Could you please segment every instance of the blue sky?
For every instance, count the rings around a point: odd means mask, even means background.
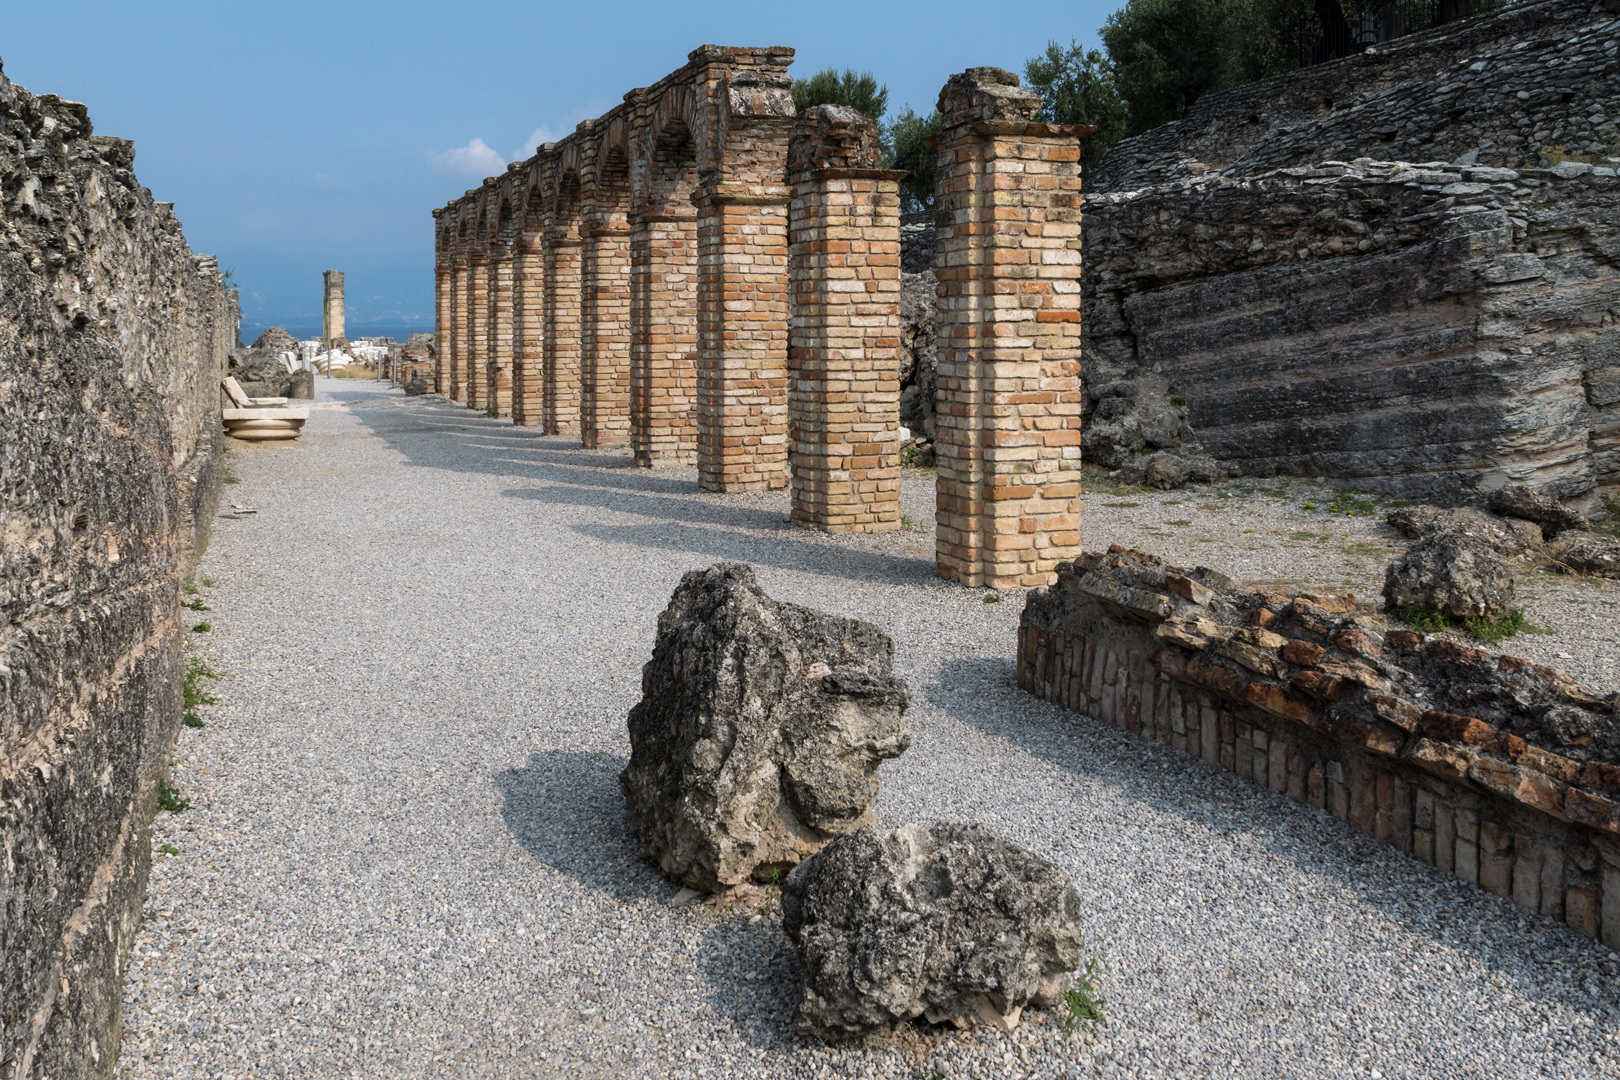
[[[346,271],[351,335],[432,328],[432,210],[502,166],[676,68],[699,44],[794,46],[801,76],[830,66],[872,71],[890,89],[890,107],[930,108],[946,76],[970,66],[995,65],[1018,70],[1051,39],[1095,45],[1097,28],[1123,0],[1027,1],[1003,6],[981,0],[932,0],[926,3],[521,3],[165,2],[5,1],[0,18],[0,56],[7,78],[29,90],[86,102],[97,132],[135,140],[137,174],[159,200],[172,201],[194,249],[217,254],[242,288],[246,336],[277,322],[305,332],[318,329],[323,269]]]

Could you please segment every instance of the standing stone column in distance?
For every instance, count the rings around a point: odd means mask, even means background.
[[[470,260],[468,280],[469,295],[468,310],[468,332],[466,340],[465,375],[467,381],[465,405],[481,411],[485,408],[485,363],[488,353],[489,301],[487,256],[479,251]]]
[[[344,289],[344,272],[329,270],[324,272],[323,337],[323,350],[329,350],[339,347],[340,343],[346,344]]]
[[[939,294],[936,444],[936,574],[965,585],[1004,588],[1050,584],[1057,564],[1080,554],[1081,470],[1081,212],[1080,139],[1094,129],[1034,122],[1041,99],[1001,68],[975,68],[951,77],[938,99],[942,115],[936,205],[939,228],[935,265]]]
[[[548,226],[545,243],[545,363],[543,381],[543,431],[547,434],[574,434],[579,432],[580,408],[580,327],[581,305],[580,242],[577,218],[569,218]]]
[[[469,310],[468,282],[470,267],[465,256],[458,255],[453,260],[450,278],[451,296],[451,323],[446,363],[450,373],[450,397],[452,401],[465,404],[467,391],[465,364]]]
[[[433,391],[439,394],[447,394],[449,390],[448,346],[451,320],[453,270],[442,261],[436,261],[435,272],[435,353]]]
[[[790,317],[788,391],[792,520],[803,526],[833,532],[880,531],[900,528],[899,416],[900,274],[899,183],[905,173],[882,170],[877,124],[854,109],[823,104],[798,115],[790,142],[789,163],[792,192],[789,244]]]

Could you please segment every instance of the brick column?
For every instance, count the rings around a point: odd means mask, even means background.
[[[467,333],[464,363],[464,377],[466,381],[465,405],[482,411],[485,402],[484,385],[484,371],[487,354],[488,305],[489,291],[487,285],[488,271],[486,258],[479,253],[470,260],[468,283],[469,292]]]
[[[999,588],[1050,584],[1056,564],[1080,554],[1081,464],[1080,319],[1081,233],[1079,138],[1090,129],[1034,123],[1041,99],[1000,68],[976,68],[950,78],[938,101],[944,118],[937,183],[939,312],[938,322],[936,573],[965,585]]]
[[[882,170],[877,124],[853,109],[820,105],[798,115],[789,152],[791,188],[790,267],[789,409],[792,519],[802,526],[836,532],[893,530],[900,526],[899,419],[899,311],[900,285],[899,183],[905,173]]]
[[[514,268],[514,320],[516,336],[512,374],[512,417],[515,425],[538,426],[543,422],[542,396],[544,363],[544,258],[541,234],[536,232],[520,240]]]
[[[512,288],[513,256],[509,251],[502,251],[490,263],[490,292],[492,309],[488,334],[489,346],[486,382],[488,389],[487,414],[493,417],[510,417],[512,413],[512,360],[515,343],[515,332]]]
[[[467,394],[466,361],[470,297],[469,286],[470,265],[466,257],[459,257],[455,260],[452,275],[452,319],[450,347],[447,362],[451,378],[451,400],[465,404]]]
[[[631,340],[632,449],[636,465],[646,467],[692,464],[696,458],[696,427],[693,409],[696,397],[696,345],[697,245],[696,222],[689,212],[649,212],[636,215],[632,225]]]
[[[786,390],[787,316],[786,187],[778,183],[708,184],[693,199],[698,209],[698,259],[697,452],[700,488],[725,492],[777,489],[787,485]]]
[[[603,211],[588,216],[584,231],[582,279],[583,292],[581,437],[585,448],[614,447],[630,441],[630,229],[623,212]]]
[[[579,432],[581,279],[580,274],[580,240],[576,222],[548,226],[545,242],[544,263],[545,311],[543,392],[543,430],[548,434],[571,434]]]
[[[433,388],[435,393],[445,395],[449,392],[450,384],[447,347],[449,339],[453,305],[453,269],[441,261],[435,267],[435,353]]]

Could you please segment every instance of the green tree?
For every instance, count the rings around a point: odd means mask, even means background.
[[[942,115],[936,110],[923,117],[907,106],[884,129],[886,168],[908,171],[908,176],[900,182],[902,211],[913,212],[933,208],[938,152],[928,140],[936,138],[942,130]]]
[[[886,86],[879,84],[871,73],[846,69],[841,73],[830,67],[807,78],[793,80],[792,93],[795,107],[799,112],[823,103],[851,107],[865,114],[876,121],[880,121],[886,109],[888,93]]]
[[[1112,144],[1125,134],[1126,106],[1116,89],[1112,67],[1101,51],[1083,49],[1075,42],[1067,48],[1052,40],[1043,55],[1026,62],[1025,75],[1029,87],[1040,94],[1043,102],[1040,118],[1048,123],[1094,125],[1098,130],[1083,143],[1086,165],[1095,164]]]

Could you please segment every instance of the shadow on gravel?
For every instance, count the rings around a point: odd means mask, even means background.
[[[1607,951],[1572,930],[1407,857],[1354,830],[1331,815],[1255,785],[1190,755],[1036,698],[1017,688],[1015,662],[1009,658],[970,658],[945,663],[936,682],[921,689],[933,707],[987,735],[1165,813],[1228,836],[1240,835],[1312,875],[1355,891],[1363,901],[1437,945],[1468,952],[1505,977],[1525,985],[1527,994],[1620,1022],[1620,1001],[1610,980],[1617,973]],[[1008,708],[1008,697],[1016,698],[1022,707]]]
[[[666,902],[676,891],[656,869],[639,860],[634,840],[625,829],[623,800],[617,779],[625,760],[610,754],[573,751],[545,751],[532,754],[526,767],[497,772],[492,779],[503,797],[502,816],[513,837],[535,858],[589,887],[622,901],[649,899]]]
[[[576,524],[569,527],[574,531],[602,542],[663,549],[841,578],[888,584],[931,584],[935,579],[933,561],[893,556],[840,547],[797,541],[786,536],[760,536],[733,530],[658,523],[626,526]]]
[[[744,917],[721,921],[705,934],[697,950],[698,968],[708,985],[707,1002],[717,1013],[734,1021],[737,1035],[747,1044],[769,1050],[793,1049],[806,1045],[792,1024],[800,986],[798,967],[791,945],[774,914],[753,922]]]

